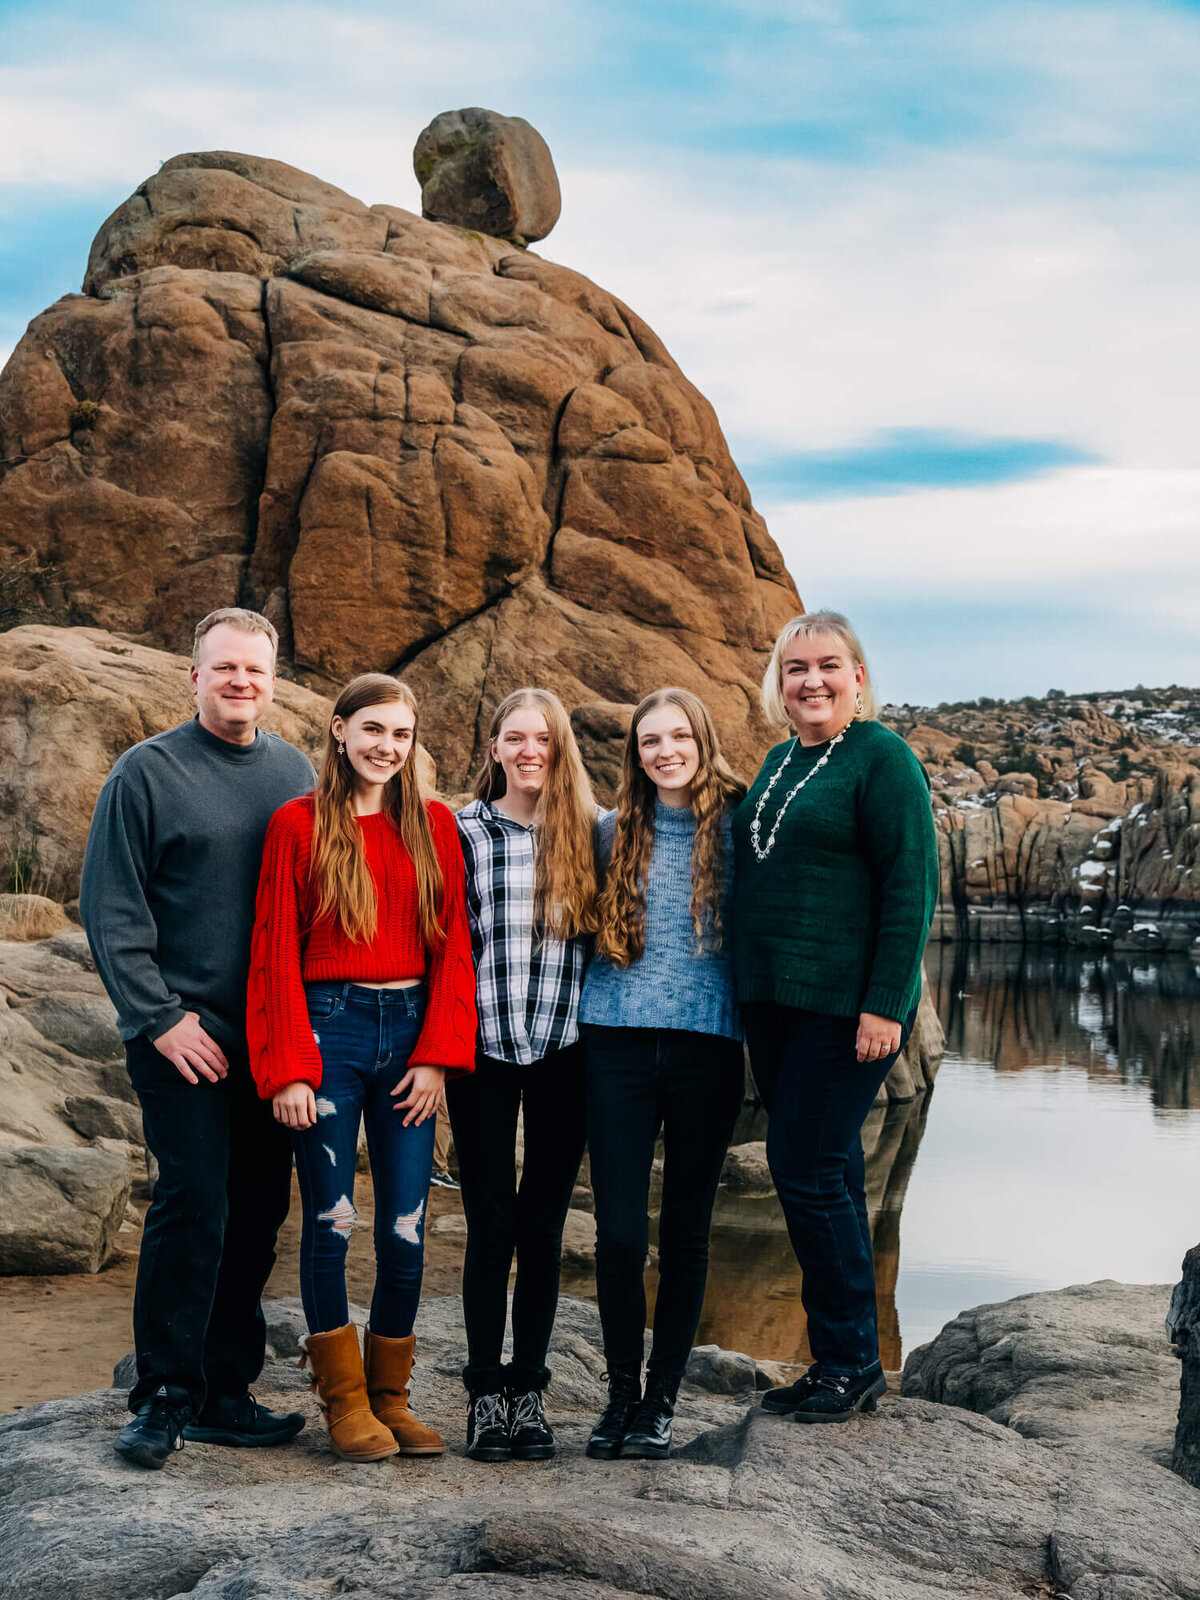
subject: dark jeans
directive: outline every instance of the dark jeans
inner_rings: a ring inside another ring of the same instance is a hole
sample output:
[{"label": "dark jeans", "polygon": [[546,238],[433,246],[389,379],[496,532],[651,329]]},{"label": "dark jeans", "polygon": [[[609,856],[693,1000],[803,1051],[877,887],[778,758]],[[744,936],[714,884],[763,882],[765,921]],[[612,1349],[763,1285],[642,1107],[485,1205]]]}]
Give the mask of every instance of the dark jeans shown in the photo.
[{"label": "dark jeans", "polygon": [[290,1202],[291,1146],[287,1133],[274,1120],[271,1105],[259,1099],[245,1052],[225,1048],[230,1070],[224,1081],[188,1084],[150,1041],[140,1037],[126,1043],[128,1069],[141,1105],[146,1142],[160,1169],[145,1223],[138,1266],[133,1315],[138,1377],[128,1399],[134,1412],[163,1386],[171,1404],[198,1413],[206,1399],[243,1395],[262,1370],[266,1333],[260,1298],[275,1261],[275,1240]]},{"label": "dark jeans", "polygon": [[[507,1314],[507,1283],[515,1251],[517,1267],[512,1309],[513,1359],[510,1381],[516,1390],[541,1389],[550,1376],[545,1364],[557,1306],[563,1226],[583,1154],[585,1136],[582,1046],[578,1043],[525,1067],[479,1055],[474,1075],[448,1083],[447,1094],[468,1231],[463,1277],[463,1303],[468,1345],[464,1382],[472,1393],[496,1392],[503,1382],[502,1351]],[[514,1165],[518,1109],[523,1113],[524,1159],[519,1186]]]},{"label": "dark jeans", "polygon": [[683,1373],[699,1322],[706,1283],[711,1215],[722,1166],[744,1091],[743,1049],[739,1041],[678,1030],[593,1026],[586,1033],[588,1143],[597,1222],[596,1272],[606,1360],[609,1368],[641,1367],[646,1313],[644,1267],[648,1244],[647,1191],[659,1128],[664,1138],[663,1186],[659,1222],[659,1283],[649,1369],[677,1379]]},{"label": "dark jeans", "polygon": [[309,1017],[322,1057],[322,1081],[316,1096],[317,1120],[313,1127],[293,1135],[303,1212],[300,1258],[301,1293],[309,1332],[328,1332],[349,1322],[345,1275],[348,1245],[357,1217],[353,1201],[360,1120],[365,1126],[374,1192],[376,1279],[370,1314],[370,1329],[384,1337],[405,1338],[413,1331],[423,1275],[424,1221],[432,1164],[435,1118],[407,1127],[391,1091],[403,1077],[421,1030],[425,1009],[425,985],[389,990],[337,982],[305,985]]},{"label": "dark jeans", "polygon": [[[861,1127],[899,1051],[875,1062],[858,1064],[854,1048],[859,1019],[818,1013],[772,1003],[756,1003],[743,1007],[753,1074],[769,1116],[767,1158],[803,1278],[802,1295],[812,1356],[823,1371],[860,1377],[880,1367],[872,1245],[867,1209]],[[901,1027],[901,1050],[906,1044],[916,1012]]]}]

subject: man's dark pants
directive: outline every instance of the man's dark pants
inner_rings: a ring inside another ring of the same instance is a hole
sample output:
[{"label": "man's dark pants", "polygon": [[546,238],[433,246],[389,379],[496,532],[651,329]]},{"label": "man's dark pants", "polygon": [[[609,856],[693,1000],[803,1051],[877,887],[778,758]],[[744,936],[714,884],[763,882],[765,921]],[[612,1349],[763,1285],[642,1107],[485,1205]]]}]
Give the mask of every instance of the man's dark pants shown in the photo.
[{"label": "man's dark pants", "polygon": [[146,1143],[159,1165],[159,1176],[145,1221],[134,1302],[134,1333],[139,1376],[128,1401],[134,1412],[163,1386],[170,1404],[198,1415],[206,1400],[243,1395],[262,1370],[266,1333],[260,1298],[275,1261],[275,1240],[289,1207],[292,1158],[291,1137],[275,1122],[270,1103],[259,1100],[245,1050],[225,1049],[230,1071],[223,1081],[188,1084],[170,1061],[141,1036],[126,1044],[129,1073],[141,1105]]}]

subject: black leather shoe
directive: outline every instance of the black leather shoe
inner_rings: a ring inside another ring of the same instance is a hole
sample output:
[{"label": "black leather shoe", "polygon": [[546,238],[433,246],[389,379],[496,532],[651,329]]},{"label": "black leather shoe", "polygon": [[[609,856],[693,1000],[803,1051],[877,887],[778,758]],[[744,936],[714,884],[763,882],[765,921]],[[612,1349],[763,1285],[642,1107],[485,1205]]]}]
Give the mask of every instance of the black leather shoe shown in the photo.
[{"label": "black leather shoe", "polygon": [[511,1457],[520,1460],[541,1460],[553,1457],[556,1447],[554,1435],[544,1415],[541,1393],[536,1389],[520,1393],[512,1392],[508,1395],[509,1432]]},{"label": "black leather shoe", "polygon": [[472,1395],[468,1412],[466,1454],[471,1459],[492,1462],[510,1460],[512,1454],[505,1397],[500,1392]]},{"label": "black leather shoe", "polygon": [[760,1403],[762,1408],[768,1411],[783,1414],[793,1412],[799,1404],[808,1399],[816,1389],[819,1372],[815,1362],[801,1377],[789,1385],[773,1388],[764,1393]]},{"label": "black leather shoe", "polygon": [[122,1429],[114,1442],[114,1450],[127,1461],[144,1468],[162,1469],[171,1454],[184,1448],[184,1428],[187,1414],[171,1406],[163,1399],[156,1396],[140,1409],[133,1420]]},{"label": "black leather shoe", "polygon": [[205,1406],[197,1418],[187,1423],[183,1430],[183,1438],[192,1442],[238,1447],[275,1447],[289,1442],[303,1429],[306,1419],[299,1411],[285,1414],[276,1413],[257,1403],[251,1394],[239,1396],[221,1396]]},{"label": "black leather shoe", "polygon": [[594,1459],[616,1459],[621,1453],[623,1444],[641,1397],[640,1372],[615,1370],[608,1374],[609,1388],[609,1401],[592,1431],[586,1447],[587,1456]]},{"label": "black leather shoe", "polygon": [[861,1377],[855,1377],[824,1374],[819,1377],[812,1393],[792,1410],[793,1420],[802,1423],[841,1423],[850,1420],[855,1414],[876,1411],[876,1400],[887,1392],[887,1380],[881,1371]]},{"label": "black leather shoe", "polygon": [[629,1428],[621,1445],[620,1454],[622,1459],[664,1459],[669,1453],[672,1440],[672,1421],[678,1381],[652,1374],[648,1378],[645,1395],[635,1408]]}]

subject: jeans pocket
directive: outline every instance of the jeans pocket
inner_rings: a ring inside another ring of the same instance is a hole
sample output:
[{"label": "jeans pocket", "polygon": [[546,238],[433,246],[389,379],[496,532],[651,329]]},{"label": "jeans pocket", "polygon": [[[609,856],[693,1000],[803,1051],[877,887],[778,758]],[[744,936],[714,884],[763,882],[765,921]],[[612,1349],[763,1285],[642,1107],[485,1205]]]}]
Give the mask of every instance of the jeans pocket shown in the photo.
[{"label": "jeans pocket", "polygon": [[306,989],[306,999],[309,1017],[311,1021],[327,1020],[342,1010],[344,1001],[343,992],[340,986],[324,985],[308,985]]}]

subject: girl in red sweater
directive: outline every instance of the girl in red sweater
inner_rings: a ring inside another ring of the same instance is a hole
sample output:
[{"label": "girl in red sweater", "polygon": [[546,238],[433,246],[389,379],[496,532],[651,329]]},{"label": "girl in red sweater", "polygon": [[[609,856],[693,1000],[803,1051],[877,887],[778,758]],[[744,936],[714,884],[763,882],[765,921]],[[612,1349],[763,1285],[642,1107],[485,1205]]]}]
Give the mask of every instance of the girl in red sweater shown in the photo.
[{"label": "girl in red sweater", "polygon": [[[336,701],[316,792],[280,807],[268,827],[259,886],[249,988],[248,1029],[251,1063],[260,1094],[293,1134],[303,1213],[299,1276],[308,1329],[306,1352],[336,1453],[349,1460],[443,1453],[442,1439],[406,1409],[423,1264],[424,1214],[431,1170],[436,1108],[445,1077],[473,1071],[476,1024],[474,968],[465,905],[463,862],[453,817],[442,804],[422,801],[416,771],[417,705],[408,687],[385,674],[367,674],[350,681]],[[345,1280],[346,1249],[356,1218],[353,1200],[360,1121],[365,1124],[375,1199],[376,1281],[363,1357],[349,1319]]]}]

